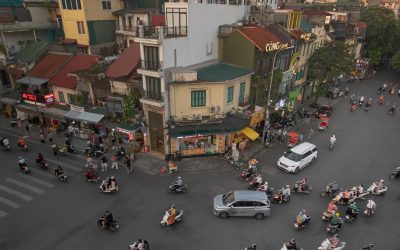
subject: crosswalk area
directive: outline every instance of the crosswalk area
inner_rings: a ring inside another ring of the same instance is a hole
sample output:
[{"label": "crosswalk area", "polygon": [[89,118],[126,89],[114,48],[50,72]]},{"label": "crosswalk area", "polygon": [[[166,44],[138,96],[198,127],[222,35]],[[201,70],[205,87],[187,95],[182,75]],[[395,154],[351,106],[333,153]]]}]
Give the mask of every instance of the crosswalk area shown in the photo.
[{"label": "crosswalk area", "polygon": [[3,218],[12,213],[21,207],[28,204],[51,189],[63,184],[56,179],[54,175],[54,168],[59,165],[61,165],[65,174],[71,177],[82,174],[83,168],[76,167],[78,164],[82,164],[70,159],[45,159],[49,164],[49,170],[44,170],[36,167],[34,161],[28,159],[27,161],[31,169],[31,173],[27,174],[20,172],[16,172],[16,174],[0,180],[0,219]]}]

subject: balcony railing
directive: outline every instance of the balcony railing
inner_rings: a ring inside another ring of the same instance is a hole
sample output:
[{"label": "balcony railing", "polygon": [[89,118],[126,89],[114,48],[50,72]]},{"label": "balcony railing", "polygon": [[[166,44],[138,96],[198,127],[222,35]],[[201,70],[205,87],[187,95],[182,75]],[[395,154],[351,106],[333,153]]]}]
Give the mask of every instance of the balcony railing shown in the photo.
[{"label": "balcony railing", "polygon": [[161,61],[143,60],[141,62],[141,68],[145,70],[158,71],[162,71],[163,67],[163,62]]},{"label": "balcony railing", "polygon": [[187,36],[187,26],[178,26],[176,27],[165,27],[166,31],[167,29],[166,33],[167,37],[182,37]]},{"label": "balcony railing", "polygon": [[143,99],[154,101],[160,102],[164,102],[164,93],[162,92],[156,92],[148,91],[144,91]]}]

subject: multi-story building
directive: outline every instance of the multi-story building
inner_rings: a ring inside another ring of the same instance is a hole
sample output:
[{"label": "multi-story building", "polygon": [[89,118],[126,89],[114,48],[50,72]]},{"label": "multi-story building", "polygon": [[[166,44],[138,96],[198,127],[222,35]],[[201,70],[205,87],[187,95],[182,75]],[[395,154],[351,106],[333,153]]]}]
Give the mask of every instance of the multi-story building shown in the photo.
[{"label": "multi-story building", "polygon": [[40,41],[48,43],[55,43],[60,41],[62,37],[62,33],[58,21],[58,6],[57,1],[45,0],[17,0],[13,1],[0,1],[0,9],[1,13],[0,18],[0,24],[1,42],[5,49],[4,51],[7,57],[14,56],[19,51],[26,46],[29,41]]},{"label": "multi-story building", "polygon": [[61,11],[63,25],[65,36],[64,44],[72,47],[76,47],[80,49],[81,53],[88,54],[100,54],[100,52],[107,50],[112,50],[115,40],[115,19],[112,12],[122,9],[120,0],[58,0]]},{"label": "multi-story building", "polygon": [[143,32],[143,36],[135,37],[134,41],[140,43],[140,49],[142,62],[138,72],[142,75],[144,95],[141,101],[143,105],[144,112],[149,130],[149,141],[150,150],[162,153],[168,152],[168,139],[166,127],[171,117],[169,103],[168,83],[171,81],[171,69],[193,65],[207,61],[218,59],[218,27],[223,24],[237,22],[249,14],[250,6],[244,4],[244,1],[213,1],[195,0],[182,0],[180,1],[171,1],[165,3],[165,26],[147,27],[145,32],[139,29],[139,33]]}]

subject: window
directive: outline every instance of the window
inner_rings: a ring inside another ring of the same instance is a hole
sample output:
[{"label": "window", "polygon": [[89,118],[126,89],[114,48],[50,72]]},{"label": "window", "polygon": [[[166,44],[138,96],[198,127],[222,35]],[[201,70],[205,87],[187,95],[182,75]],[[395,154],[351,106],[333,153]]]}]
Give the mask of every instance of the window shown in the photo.
[{"label": "window", "polygon": [[159,51],[158,47],[150,46],[144,46],[144,65],[144,69],[148,70],[152,70],[157,71],[160,69],[161,69],[161,64],[159,58]]},{"label": "window", "polygon": [[205,90],[202,90],[198,91],[191,91],[191,106],[194,107],[202,107],[206,106],[206,92]]},{"label": "window", "polygon": [[72,10],[80,10],[81,8],[81,0],[62,0],[62,7],[63,9]]},{"label": "window", "polygon": [[110,10],[112,9],[111,4],[111,0],[102,0],[102,6],[103,10]]},{"label": "window", "polygon": [[239,103],[244,103],[245,101],[245,82],[241,82],[240,84],[239,99]]},{"label": "window", "polygon": [[70,104],[74,104],[75,102],[75,95],[67,93],[68,103]]},{"label": "window", "polygon": [[160,78],[150,77],[146,76],[146,98],[156,100],[162,100],[161,85],[161,83]]},{"label": "window", "polygon": [[83,21],[77,21],[78,33],[81,34],[85,34],[85,26]]},{"label": "window", "polygon": [[233,101],[234,86],[230,86],[232,87],[228,87],[227,98],[227,102],[229,103]]},{"label": "window", "polygon": [[65,103],[64,93],[60,91],[58,91],[59,102],[61,103]]}]

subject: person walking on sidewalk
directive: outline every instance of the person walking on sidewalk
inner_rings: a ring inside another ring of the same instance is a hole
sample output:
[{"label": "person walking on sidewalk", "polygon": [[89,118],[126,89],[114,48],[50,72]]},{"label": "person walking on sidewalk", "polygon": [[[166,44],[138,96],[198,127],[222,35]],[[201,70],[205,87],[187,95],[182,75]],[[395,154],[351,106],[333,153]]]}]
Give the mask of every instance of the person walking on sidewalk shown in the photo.
[{"label": "person walking on sidewalk", "polygon": [[132,159],[131,161],[129,154],[127,157],[126,155],[126,159],[125,161],[126,165],[127,173],[128,174],[132,172]]},{"label": "person walking on sidewalk", "polygon": [[43,134],[44,133],[40,132],[39,137],[41,143],[45,143],[45,139]]},{"label": "person walking on sidewalk", "polygon": [[113,153],[111,158],[112,164],[111,169],[116,168],[114,169],[118,170],[118,162],[117,155],[114,153]]},{"label": "person walking on sidewalk", "polygon": [[102,167],[101,171],[105,171],[106,173],[107,169],[107,165],[108,166],[107,162],[107,158],[103,155],[103,157],[101,159],[101,167]]},{"label": "person walking on sidewalk", "polygon": [[308,136],[308,140],[311,140],[313,136],[314,132],[314,129],[312,128],[310,128]]},{"label": "person walking on sidewalk", "polygon": [[53,143],[53,140],[52,133],[49,131],[47,135],[47,137],[50,143]]}]

